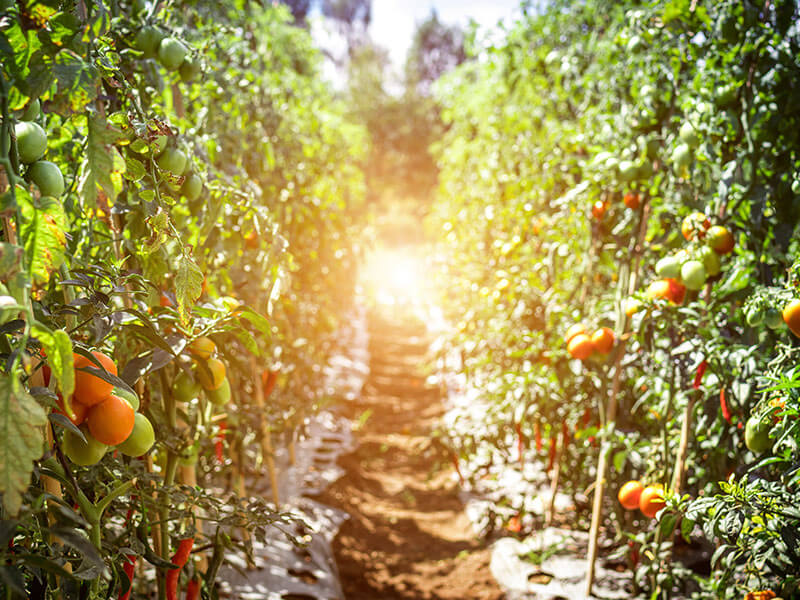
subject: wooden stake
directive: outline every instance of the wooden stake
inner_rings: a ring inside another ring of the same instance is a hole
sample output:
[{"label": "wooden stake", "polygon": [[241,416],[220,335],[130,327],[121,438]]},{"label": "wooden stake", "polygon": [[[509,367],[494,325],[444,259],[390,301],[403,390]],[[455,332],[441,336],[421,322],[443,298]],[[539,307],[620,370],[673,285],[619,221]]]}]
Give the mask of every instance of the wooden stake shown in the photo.
[{"label": "wooden stake", "polygon": [[251,371],[255,374],[256,402],[259,411],[259,415],[261,431],[261,443],[263,459],[266,463],[269,475],[273,499],[276,508],[280,506],[279,499],[278,480],[277,471],[274,460],[274,455],[271,437],[271,431],[266,416],[264,392],[262,380],[258,373],[255,355],[250,355],[250,361]]},{"label": "wooden stake", "polygon": [[551,480],[550,493],[550,498],[547,510],[546,522],[546,526],[550,526],[553,520],[555,509],[555,501],[559,483],[561,466],[561,462],[564,446],[563,439],[561,444],[558,443],[558,437],[557,435],[555,440],[556,448],[556,453],[554,461],[554,474]]},{"label": "wooden stake", "polygon": [[[602,438],[593,498],[593,510],[589,536],[589,543],[587,561],[587,573],[585,585],[585,594],[587,598],[591,596],[595,573],[595,564],[597,556],[598,536],[602,518],[602,505],[609,454],[611,449],[609,439],[610,429],[615,421],[618,404],[618,399],[621,382],[621,365],[627,342],[627,337],[620,340],[615,362],[611,393],[608,398],[605,419],[605,428]],[[638,277],[639,260],[647,228],[647,223],[649,215],[649,204],[645,202],[643,206],[636,243],[633,249],[631,267],[627,274],[627,283],[622,283],[626,277],[620,277],[620,285],[618,291],[629,295],[636,288]],[[622,308],[622,296],[617,298],[617,331],[621,331],[627,323],[625,314]]]}]

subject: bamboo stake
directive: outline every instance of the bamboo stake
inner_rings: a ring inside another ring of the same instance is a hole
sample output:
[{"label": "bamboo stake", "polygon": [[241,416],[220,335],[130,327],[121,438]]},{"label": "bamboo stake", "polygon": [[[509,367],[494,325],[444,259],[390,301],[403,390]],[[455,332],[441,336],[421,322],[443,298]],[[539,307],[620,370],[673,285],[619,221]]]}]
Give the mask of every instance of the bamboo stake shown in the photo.
[{"label": "bamboo stake", "polygon": [[558,436],[556,436],[556,453],[554,461],[554,467],[555,471],[551,480],[549,504],[547,509],[546,526],[550,526],[553,520],[555,509],[555,501],[559,484],[561,465],[561,461],[564,445],[564,439],[561,444],[558,444]]},{"label": "bamboo stake", "polygon": [[[620,340],[615,361],[615,367],[611,392],[608,398],[605,420],[606,427],[603,433],[596,477],[593,500],[593,509],[589,537],[589,542],[587,562],[587,573],[585,585],[585,594],[587,598],[591,596],[595,573],[599,530],[602,518],[602,505],[608,461],[608,456],[610,452],[609,429],[614,424],[617,412],[619,391],[621,383],[621,365],[627,342],[627,337]],[[620,277],[620,283],[619,290],[629,294],[637,286],[639,257],[646,232],[649,213],[649,204],[645,203],[643,207],[636,244],[633,249],[633,267],[627,274],[627,284],[623,284],[624,277]],[[626,316],[622,308],[622,297],[617,297],[617,329],[621,330],[626,325]]]},{"label": "bamboo stake", "polygon": [[[266,416],[264,392],[262,380],[260,376],[256,375],[255,380],[256,402],[259,412],[259,417],[261,432],[261,443],[263,459],[266,462],[272,490],[273,501],[277,509],[280,504],[279,499],[278,480],[277,471],[274,460],[274,454],[271,436],[271,431]],[[258,372],[255,355],[250,355],[250,365],[253,373],[258,374]]]}]

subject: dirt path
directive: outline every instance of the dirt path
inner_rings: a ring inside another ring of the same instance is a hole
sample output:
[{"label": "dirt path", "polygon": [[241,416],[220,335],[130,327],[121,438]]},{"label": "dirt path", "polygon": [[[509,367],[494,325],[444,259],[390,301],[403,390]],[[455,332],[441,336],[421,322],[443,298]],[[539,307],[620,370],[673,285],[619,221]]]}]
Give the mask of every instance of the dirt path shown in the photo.
[{"label": "dirt path", "polygon": [[370,416],[356,434],[360,445],[356,451],[339,459],[347,473],[320,498],[321,502],[344,509],[352,516],[342,527],[334,546],[346,600],[423,600],[428,599],[501,600],[504,596],[489,572],[490,551],[473,535],[452,481],[450,470],[430,473],[437,459],[428,452],[429,434],[444,412],[437,389],[427,388],[419,371],[426,352],[426,342],[413,336],[423,328],[415,323],[389,323],[374,316],[370,320],[371,373],[360,400],[347,407],[354,422],[368,410]]}]

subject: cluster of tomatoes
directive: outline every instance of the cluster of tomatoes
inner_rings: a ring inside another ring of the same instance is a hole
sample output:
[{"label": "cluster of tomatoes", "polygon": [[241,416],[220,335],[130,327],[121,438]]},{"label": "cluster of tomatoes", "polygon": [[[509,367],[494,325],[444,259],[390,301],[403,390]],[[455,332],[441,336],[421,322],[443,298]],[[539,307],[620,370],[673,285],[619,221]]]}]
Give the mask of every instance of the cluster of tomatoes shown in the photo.
[{"label": "cluster of tomatoes", "polygon": [[565,336],[565,340],[567,345],[567,350],[571,357],[581,360],[586,360],[595,353],[603,355],[609,354],[613,348],[616,338],[613,330],[608,327],[602,327],[591,333],[582,323],[576,323],[569,328]]},{"label": "cluster of tomatoes", "polygon": [[[678,306],[683,303],[687,289],[694,291],[701,290],[709,278],[718,276],[721,271],[721,257],[732,252],[735,242],[733,235],[726,227],[719,225],[712,226],[710,219],[703,213],[693,212],[682,221],[681,231],[689,246],[662,258],[656,263],[655,270],[659,278],[649,284],[645,292],[645,297],[651,301],[662,299]],[[625,305],[625,312],[629,317],[643,308],[643,303],[634,298],[627,298]]]},{"label": "cluster of tomatoes", "polygon": [[43,159],[47,151],[47,135],[45,131],[36,121],[40,117],[41,109],[39,99],[34,99],[28,106],[18,122],[14,125],[14,134],[17,144],[17,152],[19,161],[27,166],[25,177],[28,181],[36,185],[41,196],[52,197],[59,197],[65,192],[65,184],[63,175],[59,167],[54,163]]},{"label": "cluster of tomatoes", "polygon": [[194,368],[190,373],[182,369],[175,380],[174,389],[175,398],[180,402],[188,402],[200,396],[201,391],[204,391],[207,398],[213,405],[222,406],[228,403],[231,398],[231,386],[226,374],[226,367],[223,361],[215,357],[216,345],[210,338],[204,336],[196,339],[189,346],[189,351],[194,361]]},{"label": "cluster of tomatoes", "polygon": [[[75,372],[75,388],[68,407],[59,395],[59,409],[79,430],[65,430],[61,446],[64,453],[73,463],[83,466],[91,465],[100,461],[110,447],[114,446],[124,455],[138,457],[148,452],[155,442],[154,428],[145,415],[138,412],[139,400],[135,393],[121,387],[116,387],[90,370],[101,371],[96,364],[102,365],[102,370],[114,376],[118,375],[116,364],[108,355],[98,351],[93,351],[94,360],[76,352],[73,356]],[[50,371],[46,365],[43,370],[45,385],[49,385]]]},{"label": "cluster of tomatoes", "polygon": [[618,491],[618,500],[623,507],[628,510],[634,510],[639,509],[643,514],[649,518],[654,518],[660,510],[666,506],[664,498],[664,487],[660,484],[653,484],[646,486],[637,480],[632,480],[625,483]]}]

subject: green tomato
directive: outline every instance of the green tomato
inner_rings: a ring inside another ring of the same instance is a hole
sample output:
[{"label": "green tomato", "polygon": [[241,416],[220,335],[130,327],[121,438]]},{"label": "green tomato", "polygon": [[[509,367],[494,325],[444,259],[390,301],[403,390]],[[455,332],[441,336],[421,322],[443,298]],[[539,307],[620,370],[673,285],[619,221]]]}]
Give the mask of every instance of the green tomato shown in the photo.
[{"label": "green tomato", "polygon": [[217,406],[222,406],[228,403],[231,398],[231,389],[229,381],[226,377],[221,386],[214,390],[207,390],[206,393],[208,398],[211,403]]},{"label": "green tomato", "polygon": [[155,442],[155,433],[152,425],[145,415],[138,413],[135,416],[134,428],[129,436],[123,443],[118,445],[117,448],[121,453],[127,456],[136,457],[142,456],[148,452]]},{"label": "green tomato", "polygon": [[49,161],[39,160],[31,165],[27,173],[28,178],[36,185],[42,196],[48,196],[57,197],[62,195],[65,189],[65,185],[62,173],[57,165]]},{"label": "green tomato", "polygon": [[181,194],[190,202],[192,202],[198,198],[202,192],[203,188],[203,184],[201,179],[196,173],[191,173],[186,178],[181,188]]},{"label": "green tomato", "polygon": [[721,87],[717,89],[714,95],[715,103],[720,107],[726,107],[733,103],[736,97],[737,89],[732,83]]},{"label": "green tomato", "polygon": [[620,179],[625,182],[629,182],[633,180],[637,177],[638,173],[638,167],[633,161],[629,160],[623,160],[619,162]]},{"label": "green tomato", "polygon": [[681,269],[681,263],[677,256],[668,256],[662,258],[656,263],[655,270],[659,277],[676,279],[680,277]]},{"label": "green tomato", "polygon": [[134,41],[134,47],[138,50],[142,52],[144,58],[154,58],[157,54],[161,43],[165,36],[164,32],[157,28],[152,26],[145,26],[138,32]]},{"label": "green tomato", "polygon": [[700,139],[696,129],[692,123],[687,121],[683,123],[679,131],[679,136],[680,140],[692,148],[696,147],[699,143]]},{"label": "green tomato", "polygon": [[34,122],[26,121],[20,121],[15,126],[15,136],[17,140],[17,150],[20,161],[24,163],[32,163],[40,159],[45,153],[47,149],[47,136],[43,128]]},{"label": "green tomato", "polygon": [[175,379],[173,389],[174,398],[179,402],[189,402],[195,398],[198,398],[202,390],[200,384],[193,379],[185,372],[181,370]]},{"label": "green tomato", "polygon": [[81,431],[84,435],[87,441],[85,442],[78,436],[71,431],[67,430],[64,435],[61,446],[64,453],[67,458],[74,463],[80,466],[87,466],[95,464],[101,460],[109,447],[94,439],[90,434],[87,426],[81,426]]},{"label": "green tomato", "polygon": [[757,327],[761,325],[764,321],[765,317],[764,311],[759,306],[753,305],[746,312],[746,320],[748,325],[752,327]]},{"label": "green tomato", "polygon": [[134,411],[138,411],[140,405],[140,401],[137,394],[131,392],[121,387],[115,386],[112,391],[112,394],[117,396],[123,399],[132,407]]},{"label": "green tomato", "polygon": [[671,155],[671,161],[678,169],[686,169],[691,165],[692,159],[692,151],[688,144],[684,143],[680,143],[673,151]]},{"label": "green tomato", "polygon": [[773,307],[766,308],[764,315],[764,321],[768,328],[773,329],[773,330],[781,328],[784,324],[784,322],[781,311]]},{"label": "green tomato", "polygon": [[156,162],[160,169],[168,171],[174,175],[178,176],[182,174],[186,166],[187,161],[187,157],[185,153],[179,149],[175,148],[168,148],[156,157]]},{"label": "green tomato", "polygon": [[745,432],[745,443],[748,449],[756,454],[760,454],[771,448],[772,444],[769,435],[770,425],[755,416],[751,416],[746,423]]},{"label": "green tomato", "polygon": [[189,52],[185,45],[181,41],[171,37],[168,37],[163,39],[158,47],[158,59],[165,68],[171,71],[177,70],[187,56]]},{"label": "green tomato", "polygon": [[23,310],[22,306],[18,304],[15,298],[4,293],[0,295],[0,325],[4,324],[15,319],[19,311]]},{"label": "green tomato", "polygon": [[196,464],[198,460],[199,455],[197,446],[198,445],[194,444],[182,450],[179,455],[179,464],[182,466],[192,466]]},{"label": "green tomato", "polygon": [[33,121],[39,117],[41,110],[41,106],[39,98],[32,100],[26,108],[22,115],[21,120],[24,121]]},{"label": "green tomato", "polygon": [[199,62],[190,58],[186,58],[181,64],[179,68],[179,72],[182,82],[189,82],[195,79],[201,73],[201,66]]},{"label": "green tomato", "polygon": [[706,280],[706,271],[704,265],[700,261],[694,260],[689,260],[682,265],[681,270],[681,279],[686,288],[692,290],[698,290],[702,288]]},{"label": "green tomato", "polygon": [[700,259],[704,266],[708,275],[713,277],[719,274],[721,270],[721,262],[720,255],[708,246],[703,246],[698,252],[698,258]]}]

